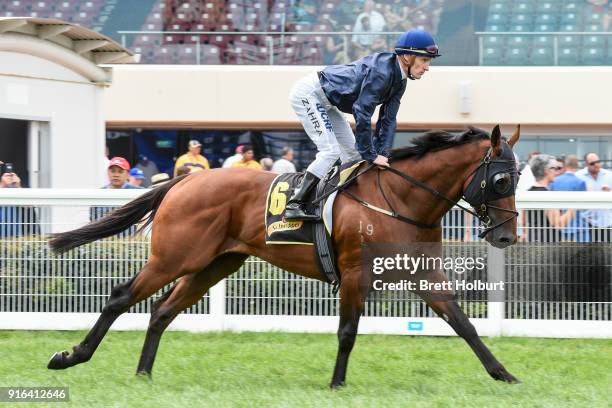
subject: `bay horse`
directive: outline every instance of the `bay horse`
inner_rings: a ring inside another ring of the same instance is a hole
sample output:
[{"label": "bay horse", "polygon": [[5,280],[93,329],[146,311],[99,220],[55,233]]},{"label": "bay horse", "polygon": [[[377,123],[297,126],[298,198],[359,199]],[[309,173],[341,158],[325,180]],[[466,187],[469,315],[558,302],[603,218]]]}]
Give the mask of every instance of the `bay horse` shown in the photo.
[{"label": "bay horse", "polygon": [[[327,281],[317,266],[314,247],[301,245],[266,245],[264,219],[267,192],[276,174],[250,169],[212,169],[175,179],[142,195],[103,218],[75,230],[54,235],[49,242],[53,250],[60,253],[87,243],[122,232],[145,218],[153,223],[150,256],[141,271],[131,279],[114,287],[97,321],[81,343],[66,351],[55,353],[48,363],[48,369],[64,369],[89,360],[114,321],[131,307],[171,283],[176,283],[153,304],[150,320],[137,370],[138,374],[150,375],[163,332],[179,313],[199,301],[209,288],[239,269],[249,256],[255,256],[281,268],[308,278]],[[364,173],[347,188],[347,194],[339,194],[333,208],[333,235],[337,264],[341,277],[337,360],[331,382],[331,388],[344,386],[349,355],[354,345],[367,294],[362,289],[361,246],[362,242],[442,242],[440,219],[463,196],[477,210],[476,214],[487,226],[485,240],[496,247],[503,248],[516,242],[515,183],[505,196],[495,196],[489,188],[508,183],[508,168],[495,172],[491,165],[499,162],[516,166],[511,148],[519,138],[520,126],[508,141],[502,137],[498,124],[491,133],[472,127],[458,135],[440,131],[431,131],[415,139],[412,146],[394,150],[391,157],[393,171],[376,169]],[[509,383],[518,382],[489,351],[453,296],[444,300],[423,291],[419,296],[467,342],[492,378]],[[403,223],[383,213],[374,211],[349,197],[348,192],[381,209],[391,204],[395,211],[418,222]],[[438,271],[429,278],[435,281],[447,281],[444,271]],[[411,175],[421,186],[400,179],[397,174]],[[359,223],[372,225],[371,235],[363,233]],[[430,229],[421,225],[437,225]],[[475,191],[469,200],[466,194]]]}]

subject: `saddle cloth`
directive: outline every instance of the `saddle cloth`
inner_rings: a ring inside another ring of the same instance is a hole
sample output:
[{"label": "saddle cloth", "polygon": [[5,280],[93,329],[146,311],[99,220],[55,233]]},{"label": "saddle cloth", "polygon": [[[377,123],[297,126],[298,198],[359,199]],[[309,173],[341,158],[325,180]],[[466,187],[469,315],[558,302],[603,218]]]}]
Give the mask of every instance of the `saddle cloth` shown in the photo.
[{"label": "saddle cloth", "polygon": [[[314,226],[318,222],[304,221],[288,221],[284,220],[285,207],[295,188],[303,177],[303,173],[285,173],[276,177],[270,186],[266,202],[265,224],[266,228],[266,244],[289,244],[314,245]],[[357,161],[332,168],[328,175],[320,181],[318,187],[314,189],[309,198],[309,202],[327,193],[337,186],[344,184],[358,168],[363,161]],[[337,195],[337,191],[316,205],[310,204],[307,209],[308,213],[320,214],[327,233],[331,237],[333,224],[332,215],[333,204]]]}]

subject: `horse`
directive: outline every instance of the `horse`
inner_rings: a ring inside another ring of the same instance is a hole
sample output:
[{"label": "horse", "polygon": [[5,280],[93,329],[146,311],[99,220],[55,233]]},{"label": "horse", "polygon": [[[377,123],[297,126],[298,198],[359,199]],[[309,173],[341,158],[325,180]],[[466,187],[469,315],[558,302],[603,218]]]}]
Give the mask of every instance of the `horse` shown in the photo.
[{"label": "horse", "polygon": [[[249,256],[254,256],[286,270],[309,278],[328,281],[316,264],[316,253],[311,245],[266,245],[264,218],[267,191],[276,175],[266,171],[247,169],[210,169],[177,178],[142,195],[103,218],[75,230],[53,235],[48,243],[57,254],[90,242],[117,234],[144,220],[152,225],[150,256],[141,270],[129,280],[114,287],[98,319],[83,341],[68,351],[56,352],[49,361],[48,369],[63,369],[88,361],[115,320],[133,305],[149,297],[168,284],[176,283],[153,304],[145,340],[136,373],[150,377],[162,333],[179,313],[194,304],[215,284],[238,270]],[[502,249],[517,241],[514,193],[518,177],[512,147],[519,140],[520,124],[509,140],[502,138],[498,124],[491,132],[471,127],[459,135],[434,130],[415,138],[411,146],[392,150],[389,169],[374,168],[362,174],[336,198],[333,210],[333,239],[337,265],[341,278],[337,356],[330,386],[336,388],[345,385],[348,360],[356,339],[359,321],[367,294],[363,289],[365,276],[360,264],[361,247],[363,242],[442,242],[440,222],[445,213],[462,197],[476,209],[473,213],[485,224],[484,239],[494,246]],[[491,377],[507,383],[519,382],[493,355],[482,341],[449,290],[445,299],[424,290],[418,295],[468,343]],[[437,271],[427,277],[433,281],[447,281],[444,271]],[[391,205],[395,212],[372,211]],[[361,223],[373,226],[366,234],[360,227]],[[404,214],[393,219],[392,214]]]}]

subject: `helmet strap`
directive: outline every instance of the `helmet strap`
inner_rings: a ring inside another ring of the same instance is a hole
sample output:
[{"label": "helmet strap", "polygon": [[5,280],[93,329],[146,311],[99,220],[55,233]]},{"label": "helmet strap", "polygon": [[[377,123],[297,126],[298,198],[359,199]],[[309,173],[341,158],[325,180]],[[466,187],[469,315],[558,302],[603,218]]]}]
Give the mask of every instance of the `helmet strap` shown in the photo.
[{"label": "helmet strap", "polygon": [[415,55],[408,55],[408,60],[409,61],[405,62],[408,68],[406,73],[408,78],[411,80],[416,80],[411,73],[411,68],[415,61],[416,57]]}]

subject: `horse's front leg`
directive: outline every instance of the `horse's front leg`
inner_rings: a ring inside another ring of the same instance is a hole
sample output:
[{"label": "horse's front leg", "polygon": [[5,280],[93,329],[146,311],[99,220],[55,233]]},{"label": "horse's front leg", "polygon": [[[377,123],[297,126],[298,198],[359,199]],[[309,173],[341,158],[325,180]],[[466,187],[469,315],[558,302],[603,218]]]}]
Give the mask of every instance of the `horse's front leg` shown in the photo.
[{"label": "horse's front leg", "polygon": [[497,380],[503,381],[509,383],[519,383],[520,381],[508,372],[500,362],[495,357],[479,337],[475,329],[455,299],[452,293],[420,293],[419,294],[431,308],[453,328],[455,332],[465,340],[480,360],[490,376]]},{"label": "horse's front leg", "polygon": [[359,278],[361,274],[359,269],[352,271],[347,271],[342,274],[343,278],[340,289],[340,320],[339,327],[337,332],[339,344],[335,367],[330,387],[337,388],[345,385],[346,373],[350,353],[354,345],[358,328],[359,321],[364,305],[365,297],[362,293],[362,289]]}]

